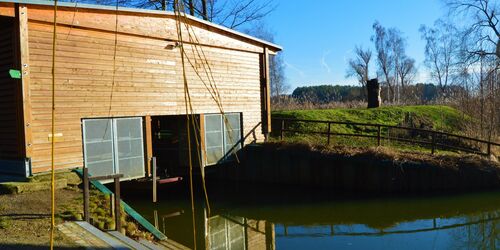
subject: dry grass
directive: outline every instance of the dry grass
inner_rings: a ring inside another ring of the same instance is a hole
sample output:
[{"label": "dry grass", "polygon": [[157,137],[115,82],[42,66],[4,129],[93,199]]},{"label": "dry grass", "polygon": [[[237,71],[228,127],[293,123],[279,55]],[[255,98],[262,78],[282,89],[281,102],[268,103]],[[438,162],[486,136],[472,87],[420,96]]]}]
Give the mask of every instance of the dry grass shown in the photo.
[{"label": "dry grass", "polygon": [[402,164],[406,162],[413,162],[440,167],[453,168],[460,168],[464,166],[473,167],[480,169],[487,168],[496,168],[500,169],[500,164],[498,160],[493,157],[489,159],[481,156],[468,154],[444,154],[434,155],[426,153],[406,151],[385,147],[360,147],[338,146],[327,146],[310,143],[298,143],[272,142],[264,145],[265,146],[286,149],[290,149],[299,152],[319,152],[326,155],[338,155],[346,157],[352,157],[357,156],[373,160],[388,160],[398,164]]}]

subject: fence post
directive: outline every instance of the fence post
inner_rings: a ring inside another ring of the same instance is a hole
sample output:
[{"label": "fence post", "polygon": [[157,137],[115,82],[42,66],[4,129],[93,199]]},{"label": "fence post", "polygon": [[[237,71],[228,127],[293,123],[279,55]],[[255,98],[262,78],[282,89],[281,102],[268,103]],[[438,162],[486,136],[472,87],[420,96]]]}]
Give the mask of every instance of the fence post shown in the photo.
[{"label": "fence post", "polygon": [[327,145],[330,145],[330,139],[331,133],[330,135],[331,131],[331,122],[328,122],[328,126],[327,139]]},{"label": "fence post", "polygon": [[114,180],[115,190],[114,201],[115,207],[114,205],[115,213],[115,223],[116,231],[120,232],[121,230],[121,214],[120,193],[120,182],[119,177],[115,177]]},{"label": "fence post", "polygon": [[284,134],[285,124],[285,120],[283,119],[282,118],[281,123],[280,136],[280,140],[283,140]]},{"label": "fence post", "polygon": [[89,180],[88,171],[87,167],[84,166],[83,171],[83,193],[84,213],[84,221],[89,222],[90,222],[89,211]]},{"label": "fence post", "polygon": [[488,140],[487,147],[487,155],[490,156],[491,156],[491,142],[492,141]]},{"label": "fence post", "polygon": [[435,132],[432,132],[431,137],[432,137],[431,140],[432,138],[431,150],[431,154],[434,154],[435,152]]},{"label": "fence post", "polygon": [[377,127],[377,145],[380,146],[381,146],[381,127],[379,124]]},{"label": "fence post", "polygon": [[157,201],[157,170],[156,157],[152,157],[152,175],[153,195],[152,193],[153,198],[153,202],[156,203]]}]

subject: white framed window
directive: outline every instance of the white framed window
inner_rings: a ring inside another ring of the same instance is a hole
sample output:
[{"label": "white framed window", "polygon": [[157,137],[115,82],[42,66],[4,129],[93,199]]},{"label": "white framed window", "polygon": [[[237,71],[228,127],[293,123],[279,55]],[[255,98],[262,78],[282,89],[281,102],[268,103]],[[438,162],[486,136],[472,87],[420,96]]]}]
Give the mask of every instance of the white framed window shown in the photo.
[{"label": "white framed window", "polygon": [[208,114],[204,115],[205,123],[205,140],[206,162],[206,166],[214,165],[230,158],[233,153],[241,149],[241,113],[228,113],[224,114]]},{"label": "white framed window", "polygon": [[83,119],[83,134],[84,156],[85,166],[89,169],[89,173],[94,176],[110,175],[119,173],[124,175],[123,179],[130,179],[145,176],[145,170],[144,146],[142,120],[141,116],[131,118],[116,118],[94,119]]}]

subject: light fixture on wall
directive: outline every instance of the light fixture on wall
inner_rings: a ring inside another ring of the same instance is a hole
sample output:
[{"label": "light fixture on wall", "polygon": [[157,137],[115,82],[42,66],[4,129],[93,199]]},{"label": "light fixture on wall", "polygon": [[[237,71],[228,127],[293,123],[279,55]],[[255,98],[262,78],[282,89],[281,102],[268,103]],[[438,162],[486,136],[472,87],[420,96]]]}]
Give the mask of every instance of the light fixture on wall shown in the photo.
[{"label": "light fixture on wall", "polygon": [[175,42],[175,43],[168,44],[165,48],[165,49],[172,50],[173,50],[182,46],[179,42]]}]

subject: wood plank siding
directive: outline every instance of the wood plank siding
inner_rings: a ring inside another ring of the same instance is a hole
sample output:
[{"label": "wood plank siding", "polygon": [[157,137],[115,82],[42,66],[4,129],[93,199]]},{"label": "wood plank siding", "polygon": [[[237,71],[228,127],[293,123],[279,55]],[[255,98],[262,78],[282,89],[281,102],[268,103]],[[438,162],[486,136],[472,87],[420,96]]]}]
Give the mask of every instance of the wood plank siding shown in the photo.
[{"label": "wood plank siding", "polygon": [[[85,118],[172,115],[185,114],[183,69],[177,35],[175,17],[171,15],[150,14],[119,11],[61,7],[58,13],[56,60],[56,132],[63,135],[57,139],[55,154],[57,168],[70,168],[82,166],[83,157],[81,120]],[[183,22],[184,48],[186,52],[186,72],[194,113],[221,113],[206,85],[214,82],[220,96],[224,112],[242,112],[244,128],[245,143],[263,140],[262,126],[263,108],[261,96],[262,90],[261,56],[264,52],[265,45],[188,18],[189,32]],[[32,173],[50,170],[51,96],[51,77],[53,17],[52,6],[28,5],[28,36],[30,71],[29,95],[32,142],[31,151]],[[0,15],[9,16],[10,4],[0,3]],[[11,105],[11,101],[1,100],[0,105]],[[0,143],[0,150],[8,147]],[[2,32],[0,44],[5,40]],[[5,128],[8,132],[14,127]]]},{"label": "wood plank siding", "polygon": [[0,159],[4,159],[15,160],[23,158],[23,144],[22,120],[21,116],[22,114],[21,105],[22,99],[20,90],[21,80],[17,79],[12,79],[9,74],[9,69],[19,69],[19,61],[16,60],[18,53],[16,42],[16,23],[14,18],[10,17],[0,17],[0,104]]}]

